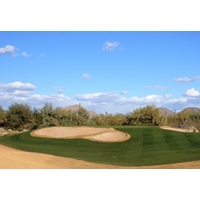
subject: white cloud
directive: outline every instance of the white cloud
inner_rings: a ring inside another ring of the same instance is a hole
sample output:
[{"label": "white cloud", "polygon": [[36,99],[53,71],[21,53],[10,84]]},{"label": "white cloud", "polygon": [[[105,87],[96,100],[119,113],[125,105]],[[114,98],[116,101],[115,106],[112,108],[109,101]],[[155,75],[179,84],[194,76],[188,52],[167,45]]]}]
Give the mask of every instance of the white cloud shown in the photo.
[{"label": "white cloud", "polygon": [[[36,88],[36,86],[30,83],[24,83],[17,81],[18,82],[7,83],[9,84],[1,83],[0,84],[0,98],[1,106],[5,107],[5,108],[16,102],[21,103],[27,103],[31,105],[33,107],[39,107],[44,105],[45,103],[50,102],[55,106],[65,106],[74,103],[69,97],[59,93],[57,94],[43,95],[39,94],[35,94],[33,93]],[[61,89],[57,87],[57,90],[61,91]]]},{"label": "white cloud", "polygon": [[149,95],[144,97],[140,97],[134,96],[130,98],[127,98],[118,94],[119,93],[92,93],[90,94],[76,94],[75,96],[78,101],[82,101],[84,104],[89,106],[90,107],[96,107],[97,111],[102,112],[109,111],[113,112],[112,113],[121,111],[123,113],[132,111],[135,108],[139,106],[152,105],[152,104],[157,105],[159,105],[166,102],[166,98],[165,96],[155,95]]},{"label": "white cloud", "polygon": [[[94,110],[98,113],[103,113],[107,112],[112,113],[119,113],[117,112],[125,113],[130,112],[135,109],[139,107],[143,107],[147,105],[154,105],[157,107],[165,107],[172,110],[172,111],[177,110],[181,110],[187,107],[199,107],[200,105],[200,93],[199,93],[194,90],[190,90],[194,92],[195,93],[188,93],[191,95],[187,97],[175,98],[173,99],[171,94],[159,95],[154,95],[156,94],[149,95],[142,97],[135,96],[129,97],[124,97],[124,95],[120,93],[121,94],[115,93],[117,92],[105,93],[96,93],[80,94],[76,94],[75,96],[77,101],[83,103],[81,104],[87,108],[87,109]],[[193,95],[193,97],[190,96]],[[198,97],[196,96],[199,95]]]},{"label": "white cloud", "polygon": [[172,99],[167,102],[172,104],[176,103],[180,103],[178,104],[185,103],[189,100],[186,98],[174,98],[176,99]]},{"label": "white cloud", "polygon": [[125,90],[124,90],[120,92],[122,93],[120,94],[127,94],[129,92]]},{"label": "white cloud", "polygon": [[58,94],[44,95],[38,94],[34,94],[30,96],[25,100],[31,105],[37,107],[43,106],[44,104],[48,102],[48,103],[52,103],[55,107],[57,106],[62,107],[63,105],[63,107],[70,104],[72,104],[75,102],[72,102],[71,98],[62,94]]},{"label": "white cloud", "polygon": [[64,90],[59,87],[56,87],[54,88],[57,93],[60,94],[64,92]]},{"label": "white cloud", "polygon": [[26,97],[30,95],[32,91],[36,89],[36,88],[37,87],[32,84],[28,83],[24,83],[17,81],[16,82],[8,83],[9,84],[0,83],[0,92],[2,97],[6,97],[12,99],[20,98],[22,97]]},{"label": "white cloud", "polygon": [[113,51],[121,44],[118,42],[110,42],[108,41],[104,43],[103,47],[103,51]]},{"label": "white cloud", "polygon": [[186,93],[185,94],[186,96],[193,97],[200,97],[200,92],[196,90],[193,88],[192,89],[188,89]]},{"label": "white cloud", "polygon": [[64,106],[76,104],[79,102],[87,109],[96,111],[98,113],[106,113],[104,112],[113,113],[124,113],[130,112],[139,107],[142,107],[148,105],[154,105],[158,107],[164,107],[168,108],[172,110],[180,110],[186,107],[200,107],[200,91],[195,90],[194,88],[187,90],[184,97],[178,98],[173,99],[171,94],[159,95],[153,94],[141,97],[137,96],[127,97],[122,93],[126,93],[126,91],[120,92],[112,92],[102,93],[104,92],[81,94],[76,94],[74,100],[67,96],[61,93],[64,91],[59,87],[55,87],[56,94],[43,95],[34,93],[36,88],[36,86],[30,83],[24,83],[18,81],[7,84],[0,82],[0,99],[1,105],[5,108],[16,102],[21,103],[27,103],[33,107],[40,107],[47,103],[51,103],[55,106],[66,107]]},{"label": "white cloud", "polygon": [[166,99],[172,96],[172,94],[165,94],[164,96]]},{"label": "white cloud", "polygon": [[88,79],[92,77],[88,74],[86,73],[85,73],[82,75],[82,78]]},{"label": "white cloud", "polygon": [[27,57],[31,57],[32,55],[33,54],[28,54],[28,53],[24,51],[24,53],[23,51],[21,55],[27,58]]},{"label": "white cloud", "polygon": [[167,86],[162,86],[154,85],[152,86],[147,86],[146,88],[158,90],[163,90],[169,87]]},{"label": "white cloud", "polygon": [[15,46],[9,45],[4,46],[6,47],[0,48],[0,54],[5,54],[13,56],[13,57],[17,55],[16,50],[17,52],[17,48]]},{"label": "white cloud", "polygon": [[32,84],[28,83],[24,83],[17,81],[15,82],[14,82],[6,84],[0,83],[0,91],[3,90],[9,91],[18,90],[33,91],[31,90],[37,89],[35,88],[37,87]]},{"label": "white cloud", "polygon": [[92,93],[90,94],[76,94],[75,96],[78,101],[89,101],[95,103],[111,102],[117,101],[115,100],[119,98],[119,95],[115,93]]},{"label": "white cloud", "polygon": [[130,98],[121,98],[119,102],[121,104],[135,104],[140,105],[155,104],[162,104],[160,103],[164,102],[165,98],[164,97],[159,95],[156,95],[152,94],[154,95],[149,95],[144,97],[140,97],[134,96]]},{"label": "white cloud", "polygon": [[197,77],[190,78],[186,77],[182,78],[177,78],[173,80],[176,82],[184,83],[187,82],[191,82],[196,81],[200,79],[200,76],[195,76]]}]

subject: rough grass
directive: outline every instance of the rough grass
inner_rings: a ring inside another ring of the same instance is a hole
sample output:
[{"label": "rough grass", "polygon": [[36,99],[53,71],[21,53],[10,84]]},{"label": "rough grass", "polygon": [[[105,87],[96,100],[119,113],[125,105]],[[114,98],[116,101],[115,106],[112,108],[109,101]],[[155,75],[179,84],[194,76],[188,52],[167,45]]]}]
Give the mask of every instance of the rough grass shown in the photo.
[{"label": "rough grass", "polygon": [[108,143],[94,142],[83,139],[61,139],[39,138],[30,136],[30,132],[14,135],[8,135],[0,138],[0,144],[26,151],[37,152],[84,160],[92,162],[126,166],[149,166],[153,165],[166,164],[189,161],[200,160],[200,133],[183,133],[166,130],[155,127],[138,127],[122,126],[120,127],[115,127],[117,130],[131,134],[131,139],[127,141],[119,143]]}]

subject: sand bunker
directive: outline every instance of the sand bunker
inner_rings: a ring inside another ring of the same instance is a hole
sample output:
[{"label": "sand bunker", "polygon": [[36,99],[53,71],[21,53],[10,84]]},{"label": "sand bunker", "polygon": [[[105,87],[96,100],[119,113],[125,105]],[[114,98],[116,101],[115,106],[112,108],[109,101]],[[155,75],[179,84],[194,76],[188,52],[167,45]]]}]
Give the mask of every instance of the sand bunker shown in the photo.
[{"label": "sand bunker", "polygon": [[[176,131],[181,132],[190,132],[190,133],[194,132],[194,128],[187,129],[177,128],[173,128],[169,126],[161,126],[160,128],[168,130]],[[195,132],[199,132],[200,131],[195,128]]]},{"label": "sand bunker", "polygon": [[39,137],[58,138],[70,139],[75,138],[81,138],[88,139],[93,141],[102,142],[122,142],[127,140],[130,139],[130,135],[129,134],[118,131],[112,128],[103,128],[83,127],[48,127],[50,128],[45,128],[37,130],[32,132],[31,135],[35,137]]}]

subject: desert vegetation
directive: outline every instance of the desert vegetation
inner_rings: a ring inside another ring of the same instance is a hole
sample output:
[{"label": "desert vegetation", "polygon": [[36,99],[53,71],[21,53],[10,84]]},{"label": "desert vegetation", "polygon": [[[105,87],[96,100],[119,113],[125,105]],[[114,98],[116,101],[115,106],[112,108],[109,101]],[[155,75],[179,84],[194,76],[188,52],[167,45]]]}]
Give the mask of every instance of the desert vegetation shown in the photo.
[{"label": "desert vegetation", "polygon": [[47,103],[41,108],[35,108],[31,109],[31,106],[27,104],[22,104],[16,103],[9,106],[7,110],[4,110],[0,105],[0,126],[9,129],[20,131],[25,130],[29,130],[47,127],[56,126],[120,126],[124,125],[145,126],[161,126],[166,125],[177,128],[193,128],[200,129],[200,112],[193,112],[187,109],[169,116],[160,112],[160,109],[152,105],[136,109],[129,113],[125,114],[115,113],[117,114],[111,114],[107,113],[90,116],[90,114],[85,108],[80,105],[77,110],[66,110],[62,108],[58,107],[54,108],[51,103]]},{"label": "desert vegetation", "polygon": [[200,130],[200,112],[194,113],[190,111],[186,110],[183,110],[183,111],[179,113],[172,116],[168,117],[167,121],[167,125],[171,126],[172,127],[182,128],[186,129],[190,128],[194,128],[195,131],[196,129]]}]

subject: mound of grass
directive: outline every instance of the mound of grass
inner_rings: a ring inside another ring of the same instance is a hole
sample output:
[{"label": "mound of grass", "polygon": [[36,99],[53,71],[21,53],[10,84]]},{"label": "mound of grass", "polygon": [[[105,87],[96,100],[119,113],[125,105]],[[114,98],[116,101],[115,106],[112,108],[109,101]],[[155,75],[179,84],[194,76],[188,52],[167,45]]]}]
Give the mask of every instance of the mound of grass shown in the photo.
[{"label": "mound of grass", "polygon": [[194,133],[183,133],[166,130],[155,127],[138,127],[123,126],[114,128],[117,130],[131,134],[130,140],[119,143],[106,143],[94,142],[83,139],[61,139],[39,138],[30,136],[30,132],[14,135],[8,135],[0,138],[0,144],[26,151],[43,153],[66,157],[74,158],[97,163],[101,163],[125,166],[147,166],[173,163],[197,160],[200,160],[200,134]]}]

